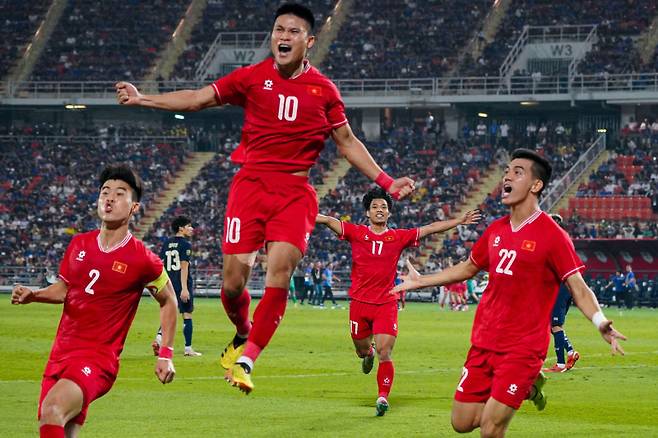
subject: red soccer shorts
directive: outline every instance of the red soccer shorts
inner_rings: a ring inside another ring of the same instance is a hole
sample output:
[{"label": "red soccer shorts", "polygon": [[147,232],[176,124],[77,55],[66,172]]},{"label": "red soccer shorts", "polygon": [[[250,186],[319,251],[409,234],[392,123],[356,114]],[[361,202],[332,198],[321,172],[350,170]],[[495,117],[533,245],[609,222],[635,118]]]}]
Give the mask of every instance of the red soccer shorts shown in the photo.
[{"label": "red soccer shorts", "polygon": [[280,172],[258,172],[241,169],[234,177],[230,190],[224,224],[224,236],[222,248],[224,254],[245,254],[259,250],[265,242],[282,241],[295,245],[304,255],[310,234],[314,228],[318,207],[316,192],[308,182],[308,178]]},{"label": "red soccer shorts", "polygon": [[490,397],[514,409],[518,409],[526,398],[532,385],[539,373],[543,364],[543,357],[530,353],[519,353],[515,352],[499,353],[471,346],[462,372],[462,376],[455,393],[454,399],[460,402],[471,403],[485,403]]},{"label": "red soccer shorts", "polygon": [[42,402],[52,387],[61,379],[67,379],[72,381],[78,385],[81,389],[83,394],[83,403],[81,411],[78,415],[71,420],[79,425],[83,425],[85,421],[89,405],[95,400],[101,397],[109,391],[116,379],[117,371],[116,366],[112,367],[107,365],[107,360],[99,360],[81,357],[59,362],[48,362],[45,369],[42,380],[38,411],[38,417],[40,420]]},{"label": "red soccer shorts", "polygon": [[392,301],[381,304],[373,304],[352,300],[350,303],[349,317],[350,321],[350,331],[352,339],[362,339],[367,338],[373,334],[385,334],[397,336],[398,332],[398,314],[397,301]]}]

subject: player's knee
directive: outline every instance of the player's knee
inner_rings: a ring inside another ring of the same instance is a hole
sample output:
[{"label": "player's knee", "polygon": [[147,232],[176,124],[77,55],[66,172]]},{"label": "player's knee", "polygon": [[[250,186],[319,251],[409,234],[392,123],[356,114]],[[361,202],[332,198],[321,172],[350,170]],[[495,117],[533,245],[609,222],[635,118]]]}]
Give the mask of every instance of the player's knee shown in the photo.
[{"label": "player's knee", "polygon": [[392,348],[390,347],[377,347],[377,351],[378,359],[380,362],[384,361],[388,361],[392,360]]},{"label": "player's knee", "polygon": [[552,326],[551,329],[552,333],[556,333],[562,331],[563,331],[563,327],[560,325],[556,326]]},{"label": "player's knee", "polygon": [[369,355],[369,348],[364,348],[366,349],[361,348],[357,348],[356,351],[356,353],[359,358],[363,358]]},{"label": "player's knee", "polygon": [[498,423],[494,421],[488,420],[490,421],[483,421],[480,427],[480,437],[492,438],[504,436],[505,427],[504,423]]},{"label": "player's knee", "polygon": [[61,406],[56,399],[54,400],[44,400],[41,407],[41,418],[40,423],[45,424],[64,425],[66,423],[65,418],[64,411]]},{"label": "player's knee", "polygon": [[466,419],[458,417],[453,415],[451,419],[451,424],[455,432],[462,433],[468,433],[474,430],[477,426],[472,423],[474,422],[470,419]]}]

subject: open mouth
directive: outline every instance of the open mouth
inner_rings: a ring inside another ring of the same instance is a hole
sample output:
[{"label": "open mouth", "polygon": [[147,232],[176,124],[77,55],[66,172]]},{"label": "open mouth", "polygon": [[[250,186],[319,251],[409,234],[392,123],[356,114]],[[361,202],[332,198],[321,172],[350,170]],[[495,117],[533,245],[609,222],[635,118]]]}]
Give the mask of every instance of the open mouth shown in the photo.
[{"label": "open mouth", "polygon": [[105,213],[109,213],[112,212],[112,206],[108,204],[104,207],[104,211]]},{"label": "open mouth", "polygon": [[279,52],[282,53],[289,53],[292,49],[293,48],[289,45],[285,44],[279,44],[278,47]]},{"label": "open mouth", "polygon": [[504,184],[503,187],[502,193],[502,197],[506,197],[512,192],[512,188],[510,184]]}]

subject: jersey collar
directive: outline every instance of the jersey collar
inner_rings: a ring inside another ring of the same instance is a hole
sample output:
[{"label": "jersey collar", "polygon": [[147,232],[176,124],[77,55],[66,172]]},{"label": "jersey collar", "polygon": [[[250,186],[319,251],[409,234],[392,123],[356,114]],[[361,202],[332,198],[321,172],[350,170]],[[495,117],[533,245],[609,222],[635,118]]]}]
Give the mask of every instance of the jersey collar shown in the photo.
[{"label": "jersey collar", "polygon": [[132,235],[130,231],[129,230],[123,240],[114,246],[106,250],[102,247],[100,236],[100,232],[98,233],[97,238],[97,242],[99,250],[104,253],[109,253],[114,251],[126,245],[132,237]]},{"label": "jersey collar", "polygon": [[[308,59],[304,59],[303,62],[303,67],[301,72],[289,78],[286,79],[290,80],[293,80],[299,77],[308,71],[311,67],[310,61]],[[279,73],[279,69],[273,57],[272,59],[272,64],[274,69]]]},{"label": "jersey collar", "polygon": [[511,221],[511,216],[510,219],[510,225],[512,232],[516,232],[520,231],[523,227],[533,222],[541,215],[542,211],[540,210],[536,210],[536,211],[519,225],[519,226],[515,228]]}]

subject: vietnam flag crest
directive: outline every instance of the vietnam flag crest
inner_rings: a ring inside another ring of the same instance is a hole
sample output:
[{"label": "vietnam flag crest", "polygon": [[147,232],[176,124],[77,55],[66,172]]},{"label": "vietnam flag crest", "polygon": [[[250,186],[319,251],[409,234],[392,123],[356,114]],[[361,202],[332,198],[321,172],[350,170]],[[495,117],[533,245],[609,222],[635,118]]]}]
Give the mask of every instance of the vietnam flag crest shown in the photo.
[{"label": "vietnam flag crest", "polygon": [[308,93],[314,96],[322,96],[322,87],[314,85],[308,85],[307,88]]},{"label": "vietnam flag crest", "polygon": [[536,241],[524,240],[521,247],[524,250],[532,252],[535,251],[536,245]]},{"label": "vietnam flag crest", "polygon": [[125,274],[127,270],[128,265],[124,263],[118,261],[114,261],[112,266],[112,270],[121,274]]}]

